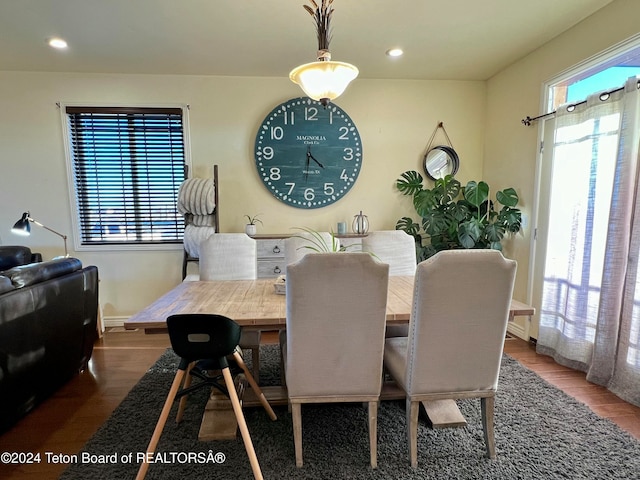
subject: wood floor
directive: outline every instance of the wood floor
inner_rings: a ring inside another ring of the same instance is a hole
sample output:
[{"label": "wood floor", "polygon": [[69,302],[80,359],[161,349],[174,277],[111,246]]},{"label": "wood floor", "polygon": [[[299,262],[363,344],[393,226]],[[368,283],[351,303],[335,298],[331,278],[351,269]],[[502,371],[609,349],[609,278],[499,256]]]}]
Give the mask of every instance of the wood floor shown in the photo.
[{"label": "wood floor", "polygon": [[[65,464],[56,464],[45,459],[45,452],[56,454],[75,454],[104,421],[143,375],[169,345],[168,337],[162,334],[146,335],[141,332],[109,331],[96,345],[89,370],[73,379],[48,400],[39,406],[12,429],[0,436],[0,452],[24,452],[41,453],[42,463],[29,465],[14,465],[0,464],[0,479],[56,479],[65,468]],[[640,439],[640,408],[627,404],[603,388],[589,383],[585,379],[585,375],[558,365],[548,357],[537,355],[533,346],[519,339],[507,339],[504,351],[551,383],[588,405],[598,414],[615,422],[621,427]],[[277,335],[264,335],[265,343],[276,343]]]}]

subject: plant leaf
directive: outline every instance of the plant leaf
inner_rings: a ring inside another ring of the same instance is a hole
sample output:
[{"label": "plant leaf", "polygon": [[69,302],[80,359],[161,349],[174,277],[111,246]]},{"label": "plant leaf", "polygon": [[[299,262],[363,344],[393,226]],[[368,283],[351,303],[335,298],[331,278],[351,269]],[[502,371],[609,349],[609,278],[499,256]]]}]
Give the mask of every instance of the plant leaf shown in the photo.
[{"label": "plant leaf", "polygon": [[521,224],[522,220],[521,215],[521,211],[518,209],[505,206],[501,210],[497,218],[496,222],[500,223],[506,230],[512,233],[517,233],[521,228]]},{"label": "plant leaf", "polygon": [[410,235],[415,237],[418,233],[420,229],[420,225],[418,223],[414,222],[412,218],[408,217],[403,217],[397,221],[395,228],[397,230],[401,230]]},{"label": "plant leaf", "polygon": [[472,205],[479,208],[482,204],[488,200],[489,188],[488,184],[482,181],[477,183],[474,181],[469,181],[463,191],[463,195],[466,200]]},{"label": "plant leaf", "polygon": [[436,236],[444,233],[448,231],[450,224],[449,218],[445,215],[442,215],[442,212],[437,210],[432,210],[423,215],[423,227],[426,233],[431,236]]},{"label": "plant leaf", "polygon": [[332,233],[332,243],[330,246],[325,242],[320,233],[312,229],[304,227],[292,227],[295,229],[308,233],[311,237],[307,237],[300,235],[293,235],[293,237],[304,239],[310,244],[299,247],[300,249],[308,249],[318,253],[329,253],[337,251],[337,243],[334,235]]},{"label": "plant leaf", "polygon": [[437,208],[438,204],[435,196],[431,190],[419,190],[414,196],[413,201],[414,207],[417,213],[422,217],[426,216],[430,212],[435,208]]},{"label": "plant leaf", "polygon": [[472,219],[461,223],[458,228],[458,239],[462,247],[467,249],[474,248],[477,242],[480,238],[482,231],[482,226],[481,222],[476,219]]},{"label": "plant leaf", "polygon": [[487,225],[484,230],[485,235],[487,240],[491,243],[500,243],[504,235],[504,227],[497,223],[493,223]]},{"label": "plant leaf", "polygon": [[433,190],[435,195],[438,199],[438,203],[443,204],[454,201],[459,195],[461,188],[461,183],[451,175],[447,175],[443,178],[435,180],[435,184]]},{"label": "plant leaf", "polygon": [[418,172],[414,171],[407,171],[401,174],[401,178],[397,179],[396,187],[397,187],[399,191],[405,195],[414,195],[418,192],[423,189],[422,182],[423,182],[423,178]]},{"label": "plant leaf", "polygon": [[496,193],[496,197],[497,201],[506,206],[511,207],[515,207],[519,200],[517,193],[514,188],[508,188],[503,190]]}]

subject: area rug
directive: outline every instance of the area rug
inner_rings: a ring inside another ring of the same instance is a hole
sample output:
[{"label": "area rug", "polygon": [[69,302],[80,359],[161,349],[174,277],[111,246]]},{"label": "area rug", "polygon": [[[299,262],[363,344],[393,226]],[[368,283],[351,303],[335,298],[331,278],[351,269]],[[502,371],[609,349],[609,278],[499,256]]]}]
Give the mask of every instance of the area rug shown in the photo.
[{"label": "area rug", "polygon": [[[458,401],[459,406],[468,423],[468,427],[432,430],[424,419],[420,421],[418,444],[418,468],[412,469],[409,465],[405,425],[404,401],[381,402],[378,420],[378,470],[370,469],[366,409],[361,404],[303,406],[303,435],[304,467],[295,468],[291,417],[286,407],[275,408],[279,420],[271,422],[264,411],[258,408],[246,409],[247,422],[265,479],[598,479],[638,479],[640,474],[640,442],[608,420],[599,417],[586,406],[570,397],[505,355],[503,360],[496,403],[496,429],[497,461],[486,460],[478,400]],[[145,451],[175,372],[177,357],[168,349],[144,376],[104,424],[77,455],[78,460],[62,474],[61,479],[133,479],[139,466],[139,456]],[[169,418],[147,477],[151,479],[253,479],[241,438],[229,441],[198,442],[197,437],[207,392],[191,395],[183,422],[178,425]],[[260,353],[263,363],[261,380],[267,384],[279,380],[279,356],[276,346],[265,346]]]}]

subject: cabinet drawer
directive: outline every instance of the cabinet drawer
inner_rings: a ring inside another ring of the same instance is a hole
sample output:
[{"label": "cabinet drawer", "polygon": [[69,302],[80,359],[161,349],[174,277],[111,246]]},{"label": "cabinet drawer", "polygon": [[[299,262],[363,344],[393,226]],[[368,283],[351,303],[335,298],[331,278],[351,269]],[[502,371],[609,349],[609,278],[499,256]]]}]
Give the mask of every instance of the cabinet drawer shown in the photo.
[{"label": "cabinet drawer", "polygon": [[263,260],[261,259],[257,261],[257,272],[258,278],[263,278],[276,277],[285,273],[284,257],[277,259]]},{"label": "cabinet drawer", "polygon": [[284,257],[284,239],[261,239],[257,241],[257,255],[259,259],[266,258],[274,258]]}]

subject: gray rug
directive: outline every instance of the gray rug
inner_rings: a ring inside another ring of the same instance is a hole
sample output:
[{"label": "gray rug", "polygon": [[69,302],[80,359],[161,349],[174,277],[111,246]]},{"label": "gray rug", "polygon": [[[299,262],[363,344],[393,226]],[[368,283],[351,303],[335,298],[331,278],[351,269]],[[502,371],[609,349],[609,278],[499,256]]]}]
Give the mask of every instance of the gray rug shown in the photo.
[{"label": "gray rug", "polygon": [[[609,421],[601,418],[509,357],[504,356],[496,405],[496,439],[498,459],[494,462],[485,458],[478,400],[459,401],[460,408],[469,423],[466,428],[432,430],[422,420],[419,430],[418,469],[409,468],[405,427],[404,402],[385,402],[380,405],[378,421],[378,470],[370,469],[365,407],[361,405],[324,405],[303,407],[303,430],[304,468],[295,468],[291,419],[285,407],[275,408],[279,420],[272,423],[262,409],[246,409],[248,425],[265,479],[624,479],[640,479],[640,442]],[[169,349],[132,390],[112,415],[78,454],[78,462],[67,469],[60,479],[133,479],[138,469],[137,454],[145,451],[175,371],[177,359]],[[197,435],[207,393],[191,395],[184,421],[178,426],[171,419],[166,425],[157,451],[163,453],[150,468],[147,479],[253,479],[241,438],[231,441],[197,442]],[[279,377],[277,348],[263,347],[264,383],[276,382]]]}]

